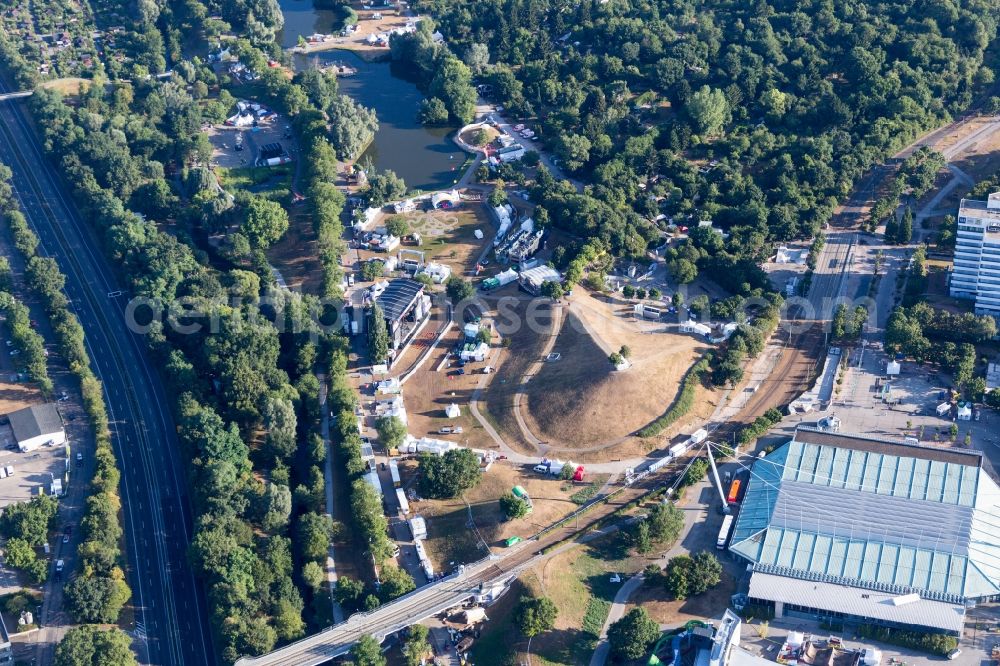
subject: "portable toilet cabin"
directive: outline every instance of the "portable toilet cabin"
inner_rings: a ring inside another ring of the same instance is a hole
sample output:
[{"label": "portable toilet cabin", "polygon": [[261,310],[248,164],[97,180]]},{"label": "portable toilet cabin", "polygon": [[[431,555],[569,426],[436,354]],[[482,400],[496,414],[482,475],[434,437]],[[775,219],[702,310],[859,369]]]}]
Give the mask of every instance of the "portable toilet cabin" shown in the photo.
[{"label": "portable toilet cabin", "polygon": [[526,491],[523,487],[518,485],[512,488],[512,493],[526,504],[528,508],[528,513],[531,513],[533,509],[533,502],[530,497]]},{"label": "portable toilet cabin", "polygon": [[427,538],[427,532],[426,523],[423,517],[419,516],[414,516],[408,520],[410,530],[415,541]]}]

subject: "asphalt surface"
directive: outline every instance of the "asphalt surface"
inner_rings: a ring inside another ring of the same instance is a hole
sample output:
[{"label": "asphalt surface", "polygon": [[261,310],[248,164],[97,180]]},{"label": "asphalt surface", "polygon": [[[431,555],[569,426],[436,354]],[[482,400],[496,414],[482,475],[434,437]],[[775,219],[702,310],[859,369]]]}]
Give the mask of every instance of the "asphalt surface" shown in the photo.
[{"label": "asphalt surface", "polygon": [[[56,259],[67,278],[65,291],[83,327],[94,371],[103,383],[114,448],[120,465],[126,555],[135,616],[134,645],[143,664],[215,664],[207,622],[206,604],[186,557],[193,530],[190,507],[186,499],[184,475],[168,401],[145,350],[143,341],[125,325],[125,296],[108,296],[122,289],[91,232],[81,218],[56,170],[44,157],[40,143],[17,102],[0,103],[0,159],[14,171],[13,181],[21,207],[41,242],[40,252]],[[9,90],[0,83],[0,94]]]}]

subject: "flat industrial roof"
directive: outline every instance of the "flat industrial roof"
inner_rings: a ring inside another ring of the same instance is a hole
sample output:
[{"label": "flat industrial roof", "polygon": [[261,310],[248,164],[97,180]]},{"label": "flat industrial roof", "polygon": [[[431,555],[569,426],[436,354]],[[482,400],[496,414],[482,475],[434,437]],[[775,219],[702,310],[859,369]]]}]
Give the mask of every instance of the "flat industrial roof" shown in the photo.
[{"label": "flat industrial roof", "polygon": [[807,577],[817,576],[828,582],[895,591],[918,591],[924,596],[946,601],[1000,594],[1000,488],[978,464],[982,457],[968,452],[911,446],[880,440],[800,429],[792,440],[756,461],[733,531],[731,550],[757,564],[781,567]]},{"label": "flat industrial roof", "polygon": [[974,450],[945,449],[939,447],[915,445],[888,439],[855,434],[824,431],[806,427],[799,427],[795,436],[795,441],[812,444],[834,446],[838,448],[855,450],[955,463],[959,464],[981,466],[982,453]]},{"label": "flat industrial roof", "polygon": [[898,605],[900,595],[863,588],[833,584],[816,580],[806,580],[755,571],[751,577],[748,596],[754,599],[776,601],[863,617],[957,633],[961,632],[964,626],[965,604],[919,599]]},{"label": "flat industrial roof", "polygon": [[397,321],[405,315],[424,288],[423,284],[415,280],[407,279],[396,279],[391,281],[383,292],[377,297],[376,302],[383,311],[385,318],[391,321]]}]

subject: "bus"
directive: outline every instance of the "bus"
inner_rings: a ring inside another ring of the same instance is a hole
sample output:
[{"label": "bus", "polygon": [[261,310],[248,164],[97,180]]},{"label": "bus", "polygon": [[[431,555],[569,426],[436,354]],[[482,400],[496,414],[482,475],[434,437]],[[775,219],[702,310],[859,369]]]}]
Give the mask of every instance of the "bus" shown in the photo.
[{"label": "bus", "polygon": [[730,514],[725,516],[718,536],[716,545],[717,549],[724,549],[729,538],[733,522],[733,515]]},{"label": "bus", "polygon": [[729,505],[735,504],[738,502],[741,485],[741,479],[734,479],[731,484],[727,498],[727,501]]},{"label": "bus", "polygon": [[504,541],[504,545],[508,548],[513,546],[522,541],[521,537],[517,536],[513,536]]}]

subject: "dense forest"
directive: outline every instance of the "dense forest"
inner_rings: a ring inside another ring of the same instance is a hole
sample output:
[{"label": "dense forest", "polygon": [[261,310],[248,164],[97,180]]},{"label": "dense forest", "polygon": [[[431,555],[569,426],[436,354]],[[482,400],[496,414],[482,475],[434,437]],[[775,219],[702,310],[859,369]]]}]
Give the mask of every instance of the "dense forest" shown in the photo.
[{"label": "dense forest", "polygon": [[[180,441],[185,453],[197,522],[190,558],[206,585],[217,650],[227,664],[243,654],[259,654],[331,622],[323,563],[333,531],[342,529],[325,515],[322,468],[328,451],[319,433],[319,371],[330,371],[333,409],[349,408],[350,390],[339,385],[347,368],[335,318],[323,318],[317,298],[276,291],[264,252],[287,229],[289,200],[275,201],[246,191],[220,192],[218,178],[205,167],[210,151],[201,123],[221,121],[234,103],[230,81],[197,58],[177,62],[170,80],[99,81],[69,103],[60,94],[40,89],[29,104],[42,129],[46,147],[71,185],[79,207],[101,235],[106,249],[129,283],[131,293],[165,305],[185,301],[185,309],[166,318],[152,308],[148,342],[170,388]],[[238,57],[263,73],[253,94],[291,117],[305,166],[299,184],[318,237],[323,270],[322,295],[339,295],[343,194],[335,188],[338,154],[346,157],[375,121],[345,106],[334,79],[313,70],[290,78],[265,64],[276,48],[269,39],[255,40],[252,30],[230,45]],[[391,552],[383,508],[366,483],[351,484],[352,525],[380,564]],[[396,582],[378,591],[345,577],[340,597],[346,608],[371,608],[414,587],[404,571],[385,565],[381,578]],[[339,452],[351,481],[362,474],[360,439],[338,432]],[[214,28],[213,19],[190,3],[180,8],[202,34]],[[178,330],[194,310],[218,322],[218,329]],[[221,248],[206,243],[207,234],[228,235]],[[162,54],[169,57],[171,39],[165,40]]]},{"label": "dense forest", "polygon": [[584,236],[599,235],[616,253],[639,254],[659,238],[663,225],[708,219],[742,237],[758,233],[772,241],[814,236],[864,171],[925,130],[967,106],[994,83],[986,52],[997,31],[998,2],[860,1],[749,2],[664,0],[652,1],[488,0],[472,5],[444,0],[422,0],[414,5],[434,16],[451,49],[474,67],[488,54],[491,64],[484,77],[493,98],[519,117],[538,119],[540,135],[570,173],[591,184],[583,196],[556,187],[543,202],[556,224]]}]

